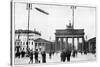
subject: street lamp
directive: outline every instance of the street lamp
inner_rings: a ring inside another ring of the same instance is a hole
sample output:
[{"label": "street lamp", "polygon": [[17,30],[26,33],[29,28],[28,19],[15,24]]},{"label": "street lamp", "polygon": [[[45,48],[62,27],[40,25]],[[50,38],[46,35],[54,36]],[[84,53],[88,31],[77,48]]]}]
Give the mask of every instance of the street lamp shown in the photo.
[{"label": "street lamp", "polygon": [[[30,17],[30,10],[32,10],[32,3],[28,3],[26,4],[26,8],[28,11],[28,27],[27,40],[27,51],[29,47],[28,46],[29,34],[29,29]],[[35,7],[36,10],[44,14],[49,15],[49,13],[48,13],[43,10],[39,8]]]}]

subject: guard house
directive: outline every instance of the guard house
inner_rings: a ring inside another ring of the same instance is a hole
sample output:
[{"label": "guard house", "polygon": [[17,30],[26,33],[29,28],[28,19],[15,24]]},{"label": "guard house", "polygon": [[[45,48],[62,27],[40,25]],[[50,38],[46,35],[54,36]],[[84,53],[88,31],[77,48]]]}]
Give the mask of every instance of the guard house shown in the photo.
[{"label": "guard house", "polygon": [[[81,51],[83,51],[84,41],[84,29],[73,29],[72,25],[71,24],[70,22],[69,25],[68,24],[67,29],[57,29],[55,34],[56,48],[55,48],[57,51],[62,50],[65,48],[66,49],[71,49],[71,46],[73,51],[75,48],[74,43],[74,39],[77,38],[78,46],[79,44],[79,38],[82,38],[82,44]],[[71,38],[72,38],[72,45],[70,44],[68,44],[68,39]],[[65,40],[65,45],[64,42],[64,38]]]}]

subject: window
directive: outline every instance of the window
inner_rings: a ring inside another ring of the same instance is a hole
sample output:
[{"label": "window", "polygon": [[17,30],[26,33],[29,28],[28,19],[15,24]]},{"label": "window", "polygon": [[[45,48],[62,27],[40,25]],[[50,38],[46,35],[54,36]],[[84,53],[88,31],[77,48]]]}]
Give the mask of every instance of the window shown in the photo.
[{"label": "window", "polygon": [[41,43],[39,43],[39,46],[41,46]]},{"label": "window", "polygon": [[26,42],[26,45],[28,45],[28,42]]},{"label": "window", "polygon": [[33,41],[32,44],[33,46]]},{"label": "window", "polygon": [[30,42],[27,43],[30,45]]},{"label": "window", "polygon": [[23,42],[23,45],[25,45],[25,42]]},{"label": "window", "polygon": [[35,43],[35,48],[37,45],[37,43]]}]

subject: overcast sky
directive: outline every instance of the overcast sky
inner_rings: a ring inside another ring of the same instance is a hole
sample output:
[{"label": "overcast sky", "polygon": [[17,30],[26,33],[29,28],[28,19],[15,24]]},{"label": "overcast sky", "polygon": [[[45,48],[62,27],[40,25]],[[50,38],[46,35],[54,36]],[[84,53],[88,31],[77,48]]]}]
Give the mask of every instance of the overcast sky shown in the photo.
[{"label": "overcast sky", "polygon": [[[70,20],[72,23],[72,8],[71,10],[70,6],[55,6],[51,5],[53,6],[49,5],[39,5],[33,4],[32,7],[32,9],[30,13],[30,30],[32,30],[36,29],[36,30],[41,32],[42,36],[42,38],[49,40],[51,36],[51,40],[55,40],[55,33],[56,29],[66,29],[66,25],[70,24],[69,23]],[[95,8],[79,7],[78,6],[75,10],[75,17],[74,21],[75,19],[74,28],[77,29],[84,29],[85,31],[85,35],[86,37],[86,34],[88,39],[92,38],[96,36],[95,31]],[[27,25],[28,23],[28,10],[26,8],[26,4],[20,4],[16,3],[15,6],[15,29],[28,29]],[[40,12],[33,8],[37,7],[49,13],[49,15],[44,14]]]}]

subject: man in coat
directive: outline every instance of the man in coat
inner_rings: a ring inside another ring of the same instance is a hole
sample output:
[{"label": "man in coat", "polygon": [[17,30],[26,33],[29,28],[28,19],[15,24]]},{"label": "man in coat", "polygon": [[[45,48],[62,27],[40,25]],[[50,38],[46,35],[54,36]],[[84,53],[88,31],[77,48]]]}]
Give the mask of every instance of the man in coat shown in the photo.
[{"label": "man in coat", "polygon": [[36,49],[35,53],[34,51],[35,59],[35,63],[38,63],[38,50]]},{"label": "man in coat", "polygon": [[46,54],[44,50],[42,53],[42,63],[46,63]]},{"label": "man in coat", "polygon": [[67,61],[69,62],[70,60],[71,52],[72,51],[68,50],[66,52]]}]

